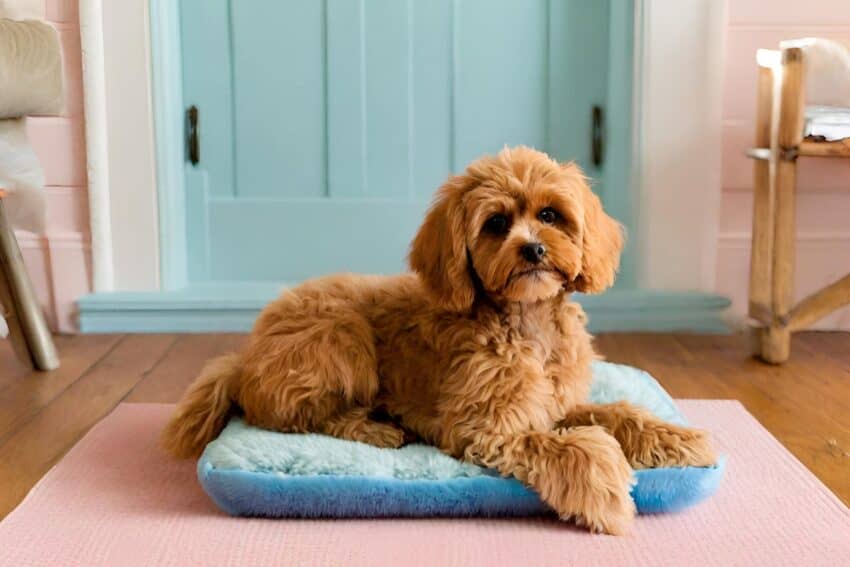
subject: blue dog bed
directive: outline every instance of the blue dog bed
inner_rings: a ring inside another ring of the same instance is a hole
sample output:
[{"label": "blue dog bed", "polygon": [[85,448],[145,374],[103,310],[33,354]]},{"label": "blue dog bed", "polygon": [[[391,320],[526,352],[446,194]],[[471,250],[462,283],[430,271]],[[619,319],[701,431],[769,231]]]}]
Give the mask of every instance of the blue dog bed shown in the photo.
[{"label": "blue dog bed", "polygon": [[[291,518],[416,517],[436,516],[451,517],[512,517],[551,514],[551,510],[534,492],[513,478],[502,478],[492,471],[453,459],[431,446],[416,444],[397,449],[384,449],[316,434],[285,434],[253,428],[233,418],[218,438],[207,446],[198,464],[198,477],[205,491],[220,508],[231,515]],[[722,459],[715,467],[658,468],[637,471],[632,495],[639,513],[673,512],[695,504],[714,493],[721,479],[725,463]],[[631,367],[596,361],[591,397],[594,402],[603,403],[624,400],[643,406],[667,421],[684,425],[685,421],[670,397],[648,373]]]}]

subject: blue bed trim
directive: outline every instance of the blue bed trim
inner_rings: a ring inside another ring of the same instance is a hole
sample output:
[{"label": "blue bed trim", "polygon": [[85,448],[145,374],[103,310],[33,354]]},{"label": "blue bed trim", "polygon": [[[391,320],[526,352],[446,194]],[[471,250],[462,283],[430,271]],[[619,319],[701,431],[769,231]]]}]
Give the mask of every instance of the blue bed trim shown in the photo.
[{"label": "blue bed trim", "polygon": [[[417,517],[522,517],[543,515],[553,513],[535,493],[514,479],[486,476],[445,480],[404,480],[384,478],[327,475],[282,477],[268,474],[238,470],[217,470],[202,458],[198,465],[198,475],[203,488],[220,509],[235,516],[302,518]],[[690,467],[640,470],[636,472],[637,483],[631,491],[639,513],[646,514],[678,511],[704,500],[716,491],[725,469],[725,457],[715,467],[703,468]]]}]

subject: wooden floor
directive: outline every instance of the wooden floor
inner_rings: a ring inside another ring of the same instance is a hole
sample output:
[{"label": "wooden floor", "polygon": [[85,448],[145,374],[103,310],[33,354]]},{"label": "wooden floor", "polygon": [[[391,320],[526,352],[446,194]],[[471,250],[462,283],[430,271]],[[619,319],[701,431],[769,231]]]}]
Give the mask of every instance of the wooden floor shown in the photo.
[{"label": "wooden floor", "polygon": [[[244,339],[242,335],[84,335],[57,337],[63,367],[51,373],[33,373],[17,365],[7,341],[0,341],[0,519],[16,506],[32,486],[95,424],[121,402],[174,402],[208,357],[238,348]],[[771,432],[846,503],[850,504],[850,334],[806,333],[795,338],[791,362],[776,368],[751,359],[744,336],[655,335],[651,334],[610,334],[597,337],[597,348],[611,361],[631,364],[651,371],[674,397],[739,399]]]}]

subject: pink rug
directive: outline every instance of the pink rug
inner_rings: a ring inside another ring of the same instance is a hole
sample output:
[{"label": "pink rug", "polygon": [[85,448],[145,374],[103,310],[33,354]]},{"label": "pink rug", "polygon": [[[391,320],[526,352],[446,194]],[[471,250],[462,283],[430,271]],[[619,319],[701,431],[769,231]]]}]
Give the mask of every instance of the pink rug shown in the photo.
[{"label": "pink rug", "polygon": [[850,554],[850,511],[792,456],[735,401],[681,401],[683,412],[696,424],[712,430],[722,451],[729,455],[726,477],[714,498],[681,514],[637,518],[633,533],[624,537],[596,536],[552,520],[407,520],[309,521],[236,519],[217,511],[196,482],[194,463],[169,461],[156,447],[158,432],[172,406],[122,404],[86,436],[30,493],[24,502],[0,524],[0,566],[59,565],[235,565],[484,565],[726,565],[846,565]]}]

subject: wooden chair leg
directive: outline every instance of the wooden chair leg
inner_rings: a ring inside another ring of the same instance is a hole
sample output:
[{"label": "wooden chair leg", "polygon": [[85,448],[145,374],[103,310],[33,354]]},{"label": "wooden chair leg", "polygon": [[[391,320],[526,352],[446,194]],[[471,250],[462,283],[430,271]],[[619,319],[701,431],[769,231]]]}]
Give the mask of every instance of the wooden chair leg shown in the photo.
[{"label": "wooden chair leg", "polygon": [[790,315],[789,328],[793,331],[806,329],[810,325],[834,311],[850,304],[850,273],[840,279],[810,295],[794,307]]},{"label": "wooden chair leg", "polygon": [[795,261],[795,207],[797,164],[796,152],[802,140],[804,105],[802,51],[798,48],[789,48],[782,51],[782,81],[779,105],[779,118],[771,144],[772,152],[777,154],[778,160],[775,165],[774,190],[774,227],[772,253],[771,291],[773,319],[763,335],[762,346],[762,359],[775,364],[785,362],[790,354],[791,332],[789,326],[791,310],[793,306],[793,285]]},{"label": "wooden chair leg", "polygon": [[781,364],[787,361],[790,355],[790,348],[791,336],[789,328],[782,326],[772,325],[763,329],[762,328],[761,341],[760,357],[765,361],[772,364]]},{"label": "wooden chair leg", "polygon": [[773,319],[763,335],[762,350],[761,356],[768,362],[776,364],[784,362],[789,358],[791,334],[788,326],[790,311],[793,305],[793,284],[795,260],[795,206],[796,160],[781,160],[777,165],[775,188],[775,214],[772,262],[771,290]]},{"label": "wooden chair leg", "polygon": [[[789,358],[792,333],[803,329],[835,310],[850,304],[850,274],[810,295],[793,307],[793,284],[795,264],[795,208],[797,161],[803,143],[802,134],[805,109],[805,97],[803,75],[803,54],[800,48],[787,48],[779,52],[759,51],[759,71],[756,126],[756,147],[760,151],[750,154],[759,160],[754,164],[754,199],[752,249],[749,295],[749,315],[755,322],[749,331],[752,354],[772,363],[782,363]],[[807,149],[804,155],[839,155],[827,152],[816,154]],[[774,72],[781,63],[781,73]]]},{"label": "wooden chair leg", "polygon": [[[774,152],[771,160],[758,159],[754,161],[754,198],[752,232],[748,310],[750,318],[758,322],[758,327],[751,329],[751,345],[754,356],[759,356],[763,353],[761,347],[762,333],[759,327],[771,324],[772,316],[771,286],[773,237],[775,229],[773,188],[770,175],[771,163],[776,161]],[[771,146],[771,119],[773,108],[774,73],[771,67],[759,67],[755,143],[755,148],[766,148]]]}]

